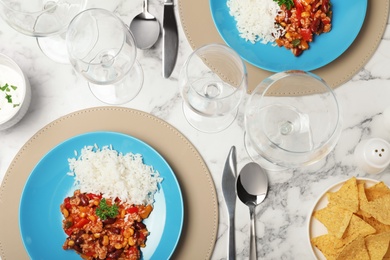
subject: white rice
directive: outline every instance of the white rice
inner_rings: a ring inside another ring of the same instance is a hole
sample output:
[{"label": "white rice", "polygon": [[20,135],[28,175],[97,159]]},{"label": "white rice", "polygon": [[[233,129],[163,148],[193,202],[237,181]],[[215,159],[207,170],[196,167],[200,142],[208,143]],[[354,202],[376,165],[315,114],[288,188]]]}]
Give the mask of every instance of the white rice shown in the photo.
[{"label": "white rice", "polygon": [[275,27],[275,18],[280,8],[276,2],[272,0],[228,0],[227,5],[230,9],[229,14],[232,15],[237,23],[237,28],[241,37],[252,43],[259,41],[265,45],[269,42],[273,42],[283,34],[282,28]]},{"label": "white rice", "polygon": [[74,176],[75,180],[75,185],[77,185],[81,192],[85,192],[97,194],[103,193],[103,197],[113,199],[118,198],[122,201],[132,204],[152,204],[154,201],[154,195],[158,189],[158,185],[162,180],[158,172],[154,170],[152,166],[144,165],[142,155],[129,153],[123,155],[110,147],[106,146],[100,149],[96,146],[89,146],[82,149],[79,157],[68,159],[70,170],[68,174]]}]

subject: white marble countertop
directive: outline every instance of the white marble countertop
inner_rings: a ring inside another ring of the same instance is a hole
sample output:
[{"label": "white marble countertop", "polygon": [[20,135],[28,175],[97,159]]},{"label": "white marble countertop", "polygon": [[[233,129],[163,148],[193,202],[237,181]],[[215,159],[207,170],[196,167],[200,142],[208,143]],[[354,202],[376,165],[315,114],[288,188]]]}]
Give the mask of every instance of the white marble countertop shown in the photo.
[{"label": "white marble countertop", "polygon": [[[390,168],[377,175],[369,175],[357,168],[353,155],[356,145],[363,139],[378,137],[390,141],[390,131],[385,129],[382,112],[390,105],[390,23],[375,54],[358,74],[345,84],[335,90],[343,110],[344,125],[340,140],[334,150],[328,157],[310,168],[290,170],[269,174],[270,188],[267,199],[257,207],[257,242],[259,259],[312,259],[307,233],[307,222],[310,211],[319,195],[332,184],[353,176],[374,178],[390,185]],[[0,132],[0,181],[2,180],[13,158],[28,139],[48,123],[64,115],[85,108],[104,105],[91,94],[84,80],[77,76],[70,65],[58,64],[50,60],[40,51],[35,39],[16,32],[0,19],[0,52],[13,58],[21,67],[29,79],[32,87],[32,104],[25,118],[13,128]],[[179,23],[179,54],[175,70],[169,79],[163,79],[161,72],[161,38],[152,49],[138,52],[138,59],[144,70],[145,81],[140,93],[133,101],[123,106],[148,112],[170,123],[185,135],[198,149],[211,171],[218,194],[220,213],[220,222],[216,244],[212,259],[225,259],[227,254],[227,216],[221,192],[221,179],[224,162],[231,146],[236,145],[238,154],[238,169],[242,168],[249,160],[244,148],[243,139],[243,111],[241,107],[238,119],[226,130],[217,134],[207,134],[199,132],[188,125],[182,113],[178,82],[179,71],[185,60],[192,51]],[[237,259],[247,259],[249,252],[249,210],[237,199],[236,220]],[[108,1],[96,0],[91,2],[88,7],[101,7],[114,11],[127,23],[141,11],[141,1],[130,1],[118,0]],[[154,14],[161,20],[163,0],[151,1],[149,11]],[[176,5],[176,16],[179,17]]]}]

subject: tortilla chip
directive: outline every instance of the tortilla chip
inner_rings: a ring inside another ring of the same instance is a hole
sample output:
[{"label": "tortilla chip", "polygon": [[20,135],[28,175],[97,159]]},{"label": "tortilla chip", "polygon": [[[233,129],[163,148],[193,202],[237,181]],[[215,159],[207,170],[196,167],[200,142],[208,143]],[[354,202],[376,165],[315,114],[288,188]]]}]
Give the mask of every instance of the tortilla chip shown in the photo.
[{"label": "tortilla chip", "polygon": [[387,194],[375,199],[376,200],[370,201],[366,204],[362,204],[360,205],[361,209],[365,211],[371,215],[373,217],[382,223],[388,225],[390,225],[390,194]]},{"label": "tortilla chip", "polygon": [[363,220],[370,225],[376,230],[376,234],[388,232],[390,232],[390,225],[386,225],[380,222],[374,218],[372,217],[362,217]]},{"label": "tortilla chip", "polygon": [[384,256],[383,259],[385,260],[389,260],[390,258],[390,247],[389,247],[387,252]]},{"label": "tortilla chip", "polygon": [[366,189],[366,194],[368,201],[371,201],[376,199],[385,195],[389,195],[390,194],[390,190],[383,181],[382,181]]},{"label": "tortilla chip", "polygon": [[329,205],[334,205],[341,208],[348,210],[355,213],[358,211],[359,207],[358,195],[357,182],[355,177],[352,177],[344,183],[338,191],[334,192],[328,192],[327,195],[329,201]]},{"label": "tortilla chip", "polygon": [[371,216],[371,215],[362,209],[362,204],[367,204],[368,202],[365,191],[365,183],[363,182],[358,182],[357,186],[358,190],[359,208],[359,210],[355,213],[359,216],[366,218],[370,218]]},{"label": "tortilla chip", "polygon": [[311,241],[312,245],[318,248],[323,254],[326,258],[328,260],[335,260],[340,253],[342,249],[343,248],[335,248],[334,245],[339,242],[337,241],[340,240],[331,235],[327,234],[320,236],[311,239]]},{"label": "tortilla chip", "polygon": [[384,257],[388,250],[390,241],[390,233],[382,233],[380,234],[370,235],[365,238],[365,244],[369,254],[371,260],[380,260]]},{"label": "tortilla chip", "polygon": [[354,259],[365,260],[369,260],[370,258],[369,254],[366,248],[364,238],[362,237],[358,237],[358,238],[354,240],[343,248],[343,249],[339,255],[336,259],[339,260],[350,260],[352,255]]},{"label": "tortilla chip", "polygon": [[342,239],[342,243],[341,243],[334,245],[337,247],[341,247],[350,243],[359,237],[364,237],[368,235],[376,233],[376,231],[372,226],[368,224],[363,220],[359,217],[354,214],[353,214],[351,218],[351,219],[350,223],[345,232]]},{"label": "tortilla chip", "polygon": [[348,226],[351,219],[353,213],[350,211],[340,208],[333,206],[329,206],[322,209],[318,210],[313,213],[313,216],[319,220],[327,229],[329,233],[333,235],[337,238],[341,239],[345,231]]}]

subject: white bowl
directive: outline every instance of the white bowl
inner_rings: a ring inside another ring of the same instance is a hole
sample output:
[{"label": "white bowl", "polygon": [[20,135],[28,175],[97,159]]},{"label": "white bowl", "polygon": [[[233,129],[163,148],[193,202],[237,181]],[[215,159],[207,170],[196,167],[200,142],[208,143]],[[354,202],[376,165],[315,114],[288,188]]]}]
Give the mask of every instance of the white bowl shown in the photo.
[{"label": "white bowl", "polygon": [[[17,123],[23,118],[27,111],[29,107],[31,99],[31,88],[28,80],[25,76],[23,72],[17,64],[10,58],[4,54],[0,54],[0,130],[4,130],[9,128],[13,126]],[[8,83],[8,88],[4,87]]]}]

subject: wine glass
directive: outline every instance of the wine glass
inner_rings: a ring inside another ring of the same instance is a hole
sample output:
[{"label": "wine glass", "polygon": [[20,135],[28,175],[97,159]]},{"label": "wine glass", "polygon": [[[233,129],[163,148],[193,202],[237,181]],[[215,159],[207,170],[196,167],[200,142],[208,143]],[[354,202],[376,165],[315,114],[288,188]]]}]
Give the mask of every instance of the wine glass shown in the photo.
[{"label": "wine glass", "polygon": [[197,49],[189,56],[182,69],[179,78],[180,91],[183,98],[183,112],[189,124],[200,131],[208,133],[213,133],[221,131],[227,128],[235,119],[237,115],[239,105],[247,89],[247,74],[245,65],[239,55],[233,50],[225,45],[212,43],[201,47]]},{"label": "wine glass", "polygon": [[93,8],[84,11],[77,15],[71,22],[68,29],[66,39],[69,56],[71,63],[75,70],[87,80],[91,91],[100,100],[108,104],[123,104],[133,99],[139,92],[143,83],[143,71],[136,59],[137,52],[134,38],[128,27],[124,24],[122,20],[113,13],[103,9]]},{"label": "wine glass", "polygon": [[36,37],[38,45],[44,54],[54,61],[61,63],[69,63],[65,41],[65,34],[68,26],[73,17],[86,8],[85,7],[88,0],[0,0],[0,15],[10,26],[19,32],[29,36]]},{"label": "wine glass", "polygon": [[277,73],[262,81],[253,92],[247,101],[245,112],[245,147],[252,160],[269,170],[279,170],[287,168],[303,167],[317,162],[326,156],[335,147],[341,132],[341,114],[339,105],[333,90],[319,77],[313,73],[301,71],[286,71]]}]

